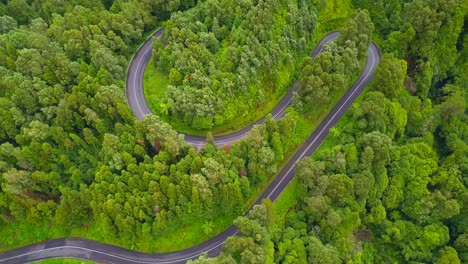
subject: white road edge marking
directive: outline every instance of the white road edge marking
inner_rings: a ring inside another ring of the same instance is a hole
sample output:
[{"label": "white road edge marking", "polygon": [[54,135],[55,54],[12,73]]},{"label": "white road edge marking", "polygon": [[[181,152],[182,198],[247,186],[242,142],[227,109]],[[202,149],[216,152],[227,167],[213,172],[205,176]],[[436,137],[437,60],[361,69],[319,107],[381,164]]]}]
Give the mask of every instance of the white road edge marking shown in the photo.
[{"label": "white road edge marking", "polygon": [[[138,89],[136,87],[137,74],[139,73],[139,69],[140,69],[143,62],[142,58],[146,56],[151,47],[151,45],[148,45],[149,46],[145,48],[142,56],[139,60],[137,65],[136,70],[134,73],[134,80],[133,84],[134,84],[133,88],[136,101],[138,108],[142,115],[142,118],[148,114],[143,111],[139,102],[139,98],[137,94]],[[151,41],[149,40],[142,45],[144,46],[146,45]]]},{"label": "white road edge marking", "polygon": [[[336,116],[357,91],[360,85],[366,80],[369,75],[369,74],[373,73],[373,70],[370,70],[366,75],[359,83],[356,87],[356,88],[337,110],[316,137],[302,153],[298,158],[296,162],[300,160],[304,157],[305,154],[321,135],[326,129],[331,122],[333,121]],[[270,198],[276,190],[286,178],[286,174],[287,175],[295,168],[294,164],[288,171],[285,175],[285,176],[275,187],[270,193],[266,198]],[[369,49],[372,54],[372,64],[370,68],[371,69],[374,67],[375,61],[374,57],[375,55],[371,46]],[[280,194],[277,198],[280,196],[284,189],[280,192]],[[276,202],[275,198],[272,202]]]},{"label": "white road edge marking", "polygon": [[[0,262],[4,262],[13,259],[18,258],[36,253],[38,253],[55,250],[58,249],[67,249],[65,248],[83,250],[88,252],[92,252],[105,255],[112,257],[113,257],[127,261],[130,261],[136,263],[159,263],[163,264],[168,263],[174,263],[191,259],[199,256],[212,250],[225,243],[226,239],[222,242],[217,244],[216,246],[212,247],[207,250],[200,253],[195,254],[189,257],[184,258],[176,260],[164,261],[143,261],[135,260],[128,258],[97,250],[76,246],[64,246],[56,247],[45,249],[38,250],[26,253],[12,257],[0,260]],[[237,235],[236,231],[233,235]]]}]

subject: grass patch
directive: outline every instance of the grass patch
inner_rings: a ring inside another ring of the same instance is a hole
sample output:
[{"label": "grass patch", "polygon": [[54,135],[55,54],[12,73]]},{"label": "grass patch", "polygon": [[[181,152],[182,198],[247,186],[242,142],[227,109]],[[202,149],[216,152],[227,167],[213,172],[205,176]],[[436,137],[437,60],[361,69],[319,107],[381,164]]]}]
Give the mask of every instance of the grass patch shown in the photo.
[{"label": "grass patch", "polygon": [[164,98],[166,97],[166,93],[169,83],[168,75],[162,72],[156,68],[153,62],[153,58],[151,58],[149,62],[145,71],[144,78],[144,94],[148,103],[149,107],[152,109],[153,113],[159,116],[164,117],[164,115],[160,113],[162,112],[161,104],[164,103]]},{"label": "grass patch", "polygon": [[72,259],[58,258],[56,259],[49,259],[36,262],[32,262],[38,264],[87,264],[96,263],[91,261],[87,261],[76,259]]},{"label": "grass patch", "polygon": [[224,218],[213,219],[213,228],[211,234],[205,234],[203,229],[204,221],[197,221],[188,226],[183,227],[176,230],[158,238],[155,241],[155,251],[160,253],[171,252],[175,251],[189,248],[202,243],[208,240],[218,234],[222,232],[232,225],[233,218],[228,217],[222,217]]},{"label": "grass patch", "polygon": [[346,22],[352,12],[354,12],[354,8],[352,7],[351,0],[333,0],[331,1],[321,1],[321,4],[319,6],[319,10],[317,20],[317,24],[315,34],[315,40],[318,41],[324,37],[328,32],[337,30]]},{"label": "grass patch", "polygon": [[298,192],[297,190],[299,185],[299,181],[297,177],[294,177],[278,198],[276,202],[275,203],[274,209],[275,221],[280,222],[284,222],[284,218],[289,210],[294,207],[297,203],[299,198],[298,196]]},{"label": "grass patch", "polygon": [[[98,227],[93,223],[88,225],[84,225],[80,228],[67,229],[54,225],[50,225],[46,222],[34,224],[23,221],[16,221],[3,226],[0,232],[0,237],[13,239],[5,239],[0,242],[0,252],[45,240],[64,237],[77,237],[90,239],[144,252],[155,252],[162,253],[175,251],[185,249],[201,243],[222,232],[232,224],[233,219],[228,217],[213,219],[213,226],[211,234],[205,234],[203,228],[204,222],[202,221],[192,223],[191,225],[173,230],[169,230],[165,233],[159,236],[155,236],[148,240],[142,240],[138,241],[134,244],[125,243],[124,241],[112,241],[102,235]],[[49,262],[51,263],[62,263],[63,259],[53,260],[59,262]],[[81,263],[79,262],[69,262],[72,263]]]},{"label": "grass patch", "polygon": [[[112,241],[101,235],[99,228],[95,224],[85,225],[79,228],[68,229],[46,223],[47,222],[34,224],[23,221],[16,221],[3,226],[0,232],[0,237],[13,239],[5,239],[0,242],[0,253],[18,247],[51,239],[65,237],[77,237],[90,239],[123,247],[125,248],[134,249],[145,252],[156,252],[160,253],[171,252],[188,248],[201,243],[224,231],[232,224],[233,219],[228,217],[213,219],[213,226],[211,234],[205,234],[203,228],[204,222],[202,221],[192,223],[191,225],[173,230],[169,230],[166,233],[148,240],[142,240],[138,241],[134,244],[124,243],[124,241]],[[64,259],[58,259],[51,262],[43,262],[46,263],[63,263]],[[82,263],[78,261],[69,263]]]},{"label": "grass patch", "polygon": [[[99,230],[94,223],[88,224],[84,224],[80,227],[70,229],[55,225],[52,225],[47,222],[35,223],[35,224],[24,221],[14,221],[14,222],[3,225],[0,231],[0,237],[5,238],[11,238],[9,239],[4,239],[0,240],[0,252],[1,252],[18,247],[51,239],[65,237],[78,237],[90,239],[98,241],[105,241],[105,238],[101,235]],[[113,244],[110,240],[105,242]]]},{"label": "grass patch", "polygon": [[207,132],[211,132],[212,134],[217,136],[230,134],[239,130],[251,124],[256,122],[269,113],[276,107],[283,97],[287,94],[287,90],[277,96],[273,94],[269,93],[265,96],[267,96],[266,102],[256,107],[255,111],[249,113],[234,120],[230,123],[214,127],[212,129],[204,131],[198,131],[198,133],[205,136]]}]

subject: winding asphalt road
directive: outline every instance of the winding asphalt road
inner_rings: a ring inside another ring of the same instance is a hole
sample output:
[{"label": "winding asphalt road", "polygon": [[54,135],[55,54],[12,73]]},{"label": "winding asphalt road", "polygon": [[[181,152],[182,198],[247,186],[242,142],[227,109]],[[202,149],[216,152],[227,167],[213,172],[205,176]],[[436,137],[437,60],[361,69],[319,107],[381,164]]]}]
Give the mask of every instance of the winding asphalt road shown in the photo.
[{"label": "winding asphalt road", "polygon": [[[147,65],[152,55],[152,39],[151,37],[145,41],[134,56],[129,66],[127,75],[126,92],[127,100],[135,115],[141,121],[145,115],[153,114],[148,104],[144,94],[143,81],[144,73]],[[259,120],[242,129],[227,135],[215,137],[215,143],[220,147],[226,144],[229,145],[243,138],[247,137],[249,131],[255,126],[264,122],[265,116]],[[276,120],[284,116],[285,111],[292,101],[293,93],[298,90],[294,85],[271,112],[273,118]],[[333,40],[340,34],[337,32],[332,32],[322,39],[312,54],[313,58],[321,52],[324,44]],[[185,135],[185,140],[196,148],[204,146],[206,138],[201,136]],[[162,35],[164,28],[160,28],[154,32],[153,36],[160,38]]]},{"label": "winding asphalt road", "polygon": [[[221,251],[223,243],[228,237],[236,234],[236,228],[233,226],[204,243],[188,249],[176,252],[160,254],[151,254],[138,252],[86,239],[72,238],[61,238],[19,248],[0,254],[0,264],[24,263],[53,258],[73,258],[105,263],[133,263],[137,264],[154,263],[168,264],[177,263],[182,263],[206,253],[210,256],[215,256]],[[301,148],[283,169],[272,183],[256,202],[260,203],[265,197],[275,201],[286,187],[295,174],[295,164],[304,157],[312,155],[322,142],[328,133],[330,128],[333,127],[364,89],[374,76],[374,71],[381,58],[380,52],[375,43],[371,43],[367,52],[368,56],[365,67],[358,79],[316,129]],[[142,119],[144,115],[152,114],[144,98],[142,84],[144,71],[151,56],[151,39],[148,39],[140,48],[134,57],[130,65],[127,81],[127,96],[130,106],[138,118]],[[219,145],[228,144],[243,138],[252,127],[251,126],[230,135],[216,138],[215,142]],[[292,95],[295,88],[293,87],[276,108],[271,112],[275,118],[280,118],[291,101]],[[331,41],[337,37],[339,33],[333,32],[320,41],[312,55],[315,56],[321,52],[325,43]],[[205,138],[200,137],[186,136],[186,140],[196,147],[203,145]],[[155,36],[160,37],[162,33],[162,28],[155,32]],[[263,119],[256,122],[261,123]]]}]

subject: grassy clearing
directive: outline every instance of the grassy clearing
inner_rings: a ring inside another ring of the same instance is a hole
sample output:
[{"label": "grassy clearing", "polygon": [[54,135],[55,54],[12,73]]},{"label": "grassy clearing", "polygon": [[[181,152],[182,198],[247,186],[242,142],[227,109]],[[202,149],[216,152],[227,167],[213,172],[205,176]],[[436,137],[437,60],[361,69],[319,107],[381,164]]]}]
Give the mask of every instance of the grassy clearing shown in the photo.
[{"label": "grassy clearing", "polygon": [[299,199],[297,190],[299,185],[299,181],[298,178],[294,177],[283,192],[281,194],[278,198],[274,205],[274,211],[275,221],[278,223],[284,223],[284,219],[288,211],[296,205]]},{"label": "grassy clearing", "polygon": [[[12,238],[10,239],[4,239],[0,241],[0,252],[15,248],[17,247],[51,239],[63,237],[78,237],[90,239],[98,241],[105,241],[104,237],[100,235],[100,231],[95,224],[86,224],[79,228],[69,229],[54,225],[50,225],[49,223],[45,222],[33,224],[25,221],[16,221],[11,223],[3,225],[0,231],[0,237],[5,238]],[[106,242],[113,244],[111,240]]]},{"label": "grassy clearing", "polygon": [[76,259],[68,259],[59,258],[55,259],[50,259],[37,262],[33,262],[33,263],[40,264],[89,264],[94,263],[96,262],[87,261]]},{"label": "grassy clearing", "polygon": [[149,106],[155,114],[159,116],[164,117],[164,116],[161,112],[162,110],[160,105],[165,102],[164,100],[169,83],[168,75],[158,70],[155,66],[152,57],[149,62],[145,71],[144,78],[144,94],[148,102]]},{"label": "grassy clearing", "polygon": [[228,217],[224,217],[213,220],[213,231],[209,234],[205,234],[203,229],[204,221],[198,221],[193,223],[189,226],[184,227],[180,228],[161,237],[155,241],[155,251],[160,253],[171,252],[189,248],[202,243],[208,240],[216,235],[222,232],[230,226],[232,225],[233,218]]},{"label": "grassy clearing", "polygon": [[[55,238],[68,237],[77,237],[90,239],[145,252],[155,252],[162,253],[175,251],[185,249],[201,243],[223,231],[232,224],[233,219],[228,217],[215,219],[213,222],[213,228],[211,234],[205,234],[203,229],[204,221],[196,222],[188,226],[174,230],[169,230],[164,234],[149,240],[142,240],[138,241],[134,244],[126,244],[121,241],[110,241],[100,234],[99,228],[95,225],[85,225],[81,228],[67,229],[45,223],[32,224],[24,221],[12,223],[4,226],[0,231],[0,237],[9,237],[13,239],[0,241],[0,252],[37,242]],[[54,261],[49,263],[64,263],[62,258],[57,260],[50,260]],[[72,263],[82,263],[80,262],[69,262]]]}]

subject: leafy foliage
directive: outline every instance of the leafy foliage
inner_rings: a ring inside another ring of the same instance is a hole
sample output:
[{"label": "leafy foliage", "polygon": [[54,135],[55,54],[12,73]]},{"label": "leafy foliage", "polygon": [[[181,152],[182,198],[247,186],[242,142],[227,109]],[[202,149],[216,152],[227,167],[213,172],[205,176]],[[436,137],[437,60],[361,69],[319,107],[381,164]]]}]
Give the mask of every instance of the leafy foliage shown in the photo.
[{"label": "leafy foliage", "polygon": [[330,101],[331,94],[341,91],[348,88],[355,74],[359,69],[359,61],[363,59],[367,56],[366,52],[372,37],[372,30],[373,26],[366,12],[360,12],[353,15],[351,19],[346,23],[340,31],[340,35],[336,42],[327,43],[323,52],[313,59],[308,57],[303,63],[300,81],[299,100],[294,102],[295,108],[299,111],[307,110],[311,108],[320,109]]},{"label": "leafy foliage", "polygon": [[154,60],[159,68],[169,73],[171,84],[167,93],[171,118],[179,119],[197,129],[204,130],[227,123],[233,122],[238,117],[245,117],[268,99],[282,95],[289,86],[296,62],[300,58],[313,36],[316,18],[315,5],[312,1],[280,1],[276,0],[244,1],[208,0],[187,12],[181,13],[174,13],[167,23],[163,41],[156,40],[153,49]]}]

